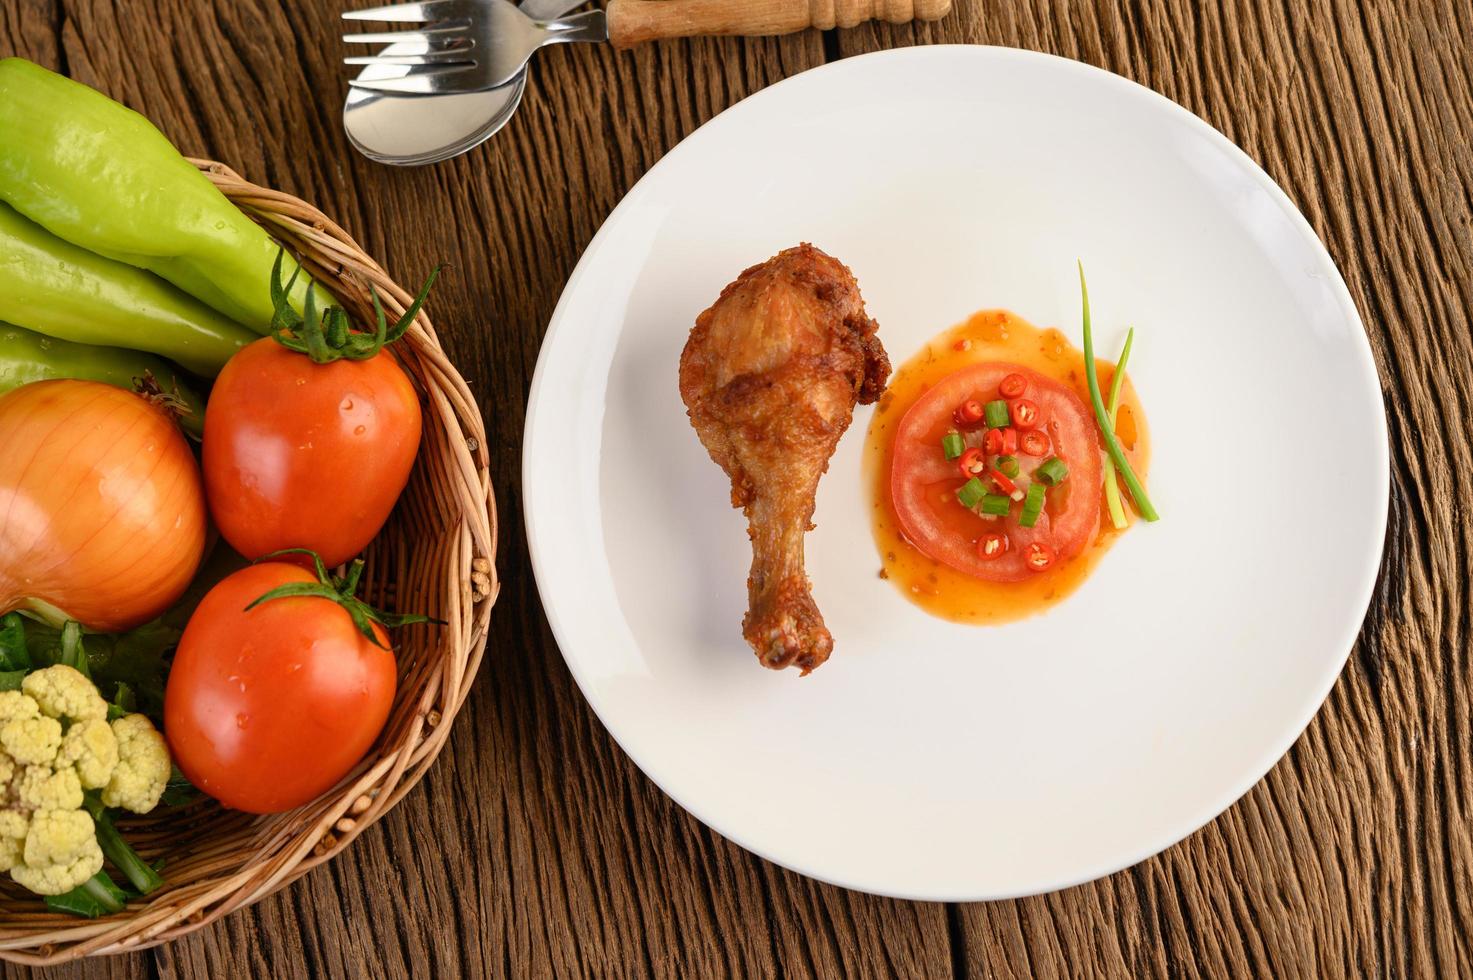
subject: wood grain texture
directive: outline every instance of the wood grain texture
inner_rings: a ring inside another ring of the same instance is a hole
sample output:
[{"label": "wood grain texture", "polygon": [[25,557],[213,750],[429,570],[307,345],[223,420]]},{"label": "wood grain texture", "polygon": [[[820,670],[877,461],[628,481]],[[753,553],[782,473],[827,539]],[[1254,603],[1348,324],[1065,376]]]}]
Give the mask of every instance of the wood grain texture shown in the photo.
[{"label": "wood grain texture", "polygon": [[[417,791],[338,860],[270,899],[170,948],[55,971],[58,976],[1213,976],[1473,976],[1473,716],[1473,593],[1473,448],[1466,430],[1473,415],[1473,230],[1473,7],[1464,0],[1228,0],[1210,5],[1163,0],[959,0],[945,21],[756,40],[671,42],[624,53],[579,46],[542,55],[520,114],[487,148],[433,168],[403,172],[371,165],[349,150],[336,118],[344,86],[332,4],[259,0],[0,0],[0,54],[22,54],[95,85],[151,116],[185,151],[228,161],[247,176],[317,202],[406,282],[444,258],[455,264],[435,296],[435,323],[485,407],[505,532],[499,566],[504,582],[483,675],[440,763]],[[760,87],[829,59],[906,43],[1007,43],[1099,64],[1164,93],[1226,132],[1280,182],[1330,248],[1365,319],[1386,394],[1394,471],[1387,558],[1362,635],[1328,702],[1288,757],[1223,817],[1155,859],[1104,880],[1038,899],[951,907],[876,899],[811,882],[748,855],[687,817],[637,772],[591,715],[561,661],[540,610],[521,532],[519,446],[525,401],[540,337],[565,279],[602,219],[645,169],[705,119]]]},{"label": "wood grain texture", "polygon": [[737,5],[726,0],[682,0],[678,4],[662,0],[610,0],[607,6],[609,40],[618,48],[663,39],[714,36],[750,36],[783,35],[810,28],[851,27],[871,19],[899,23],[914,19],[936,20],[948,13],[951,0],[745,0]]}]

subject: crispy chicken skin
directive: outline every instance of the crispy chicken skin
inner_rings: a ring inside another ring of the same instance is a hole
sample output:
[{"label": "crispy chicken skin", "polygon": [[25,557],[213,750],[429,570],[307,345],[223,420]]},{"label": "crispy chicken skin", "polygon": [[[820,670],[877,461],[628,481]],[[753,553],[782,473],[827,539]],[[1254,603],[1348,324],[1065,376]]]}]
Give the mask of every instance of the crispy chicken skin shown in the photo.
[{"label": "crispy chicken skin", "polygon": [[876,333],[877,323],[867,316],[857,282],[845,265],[806,242],[743,272],[697,320],[680,359],[680,391],[693,427],[710,455],[732,480],[732,506],[741,508],[748,519],[753,558],[748,580],[749,604],[742,631],[763,665],[775,669],[796,665],[805,675],[828,659],[834,642],[814,601],[804,566],[804,535],[810,528],[818,482],[852,417],[854,405],[875,402],[890,375],[890,362]]}]

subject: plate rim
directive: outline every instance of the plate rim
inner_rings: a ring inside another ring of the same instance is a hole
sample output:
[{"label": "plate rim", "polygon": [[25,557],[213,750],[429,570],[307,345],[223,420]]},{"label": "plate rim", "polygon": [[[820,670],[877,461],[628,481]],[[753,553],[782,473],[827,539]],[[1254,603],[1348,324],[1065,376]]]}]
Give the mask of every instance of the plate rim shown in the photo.
[{"label": "plate rim", "polygon": [[1249,774],[1228,786],[1197,813],[1181,821],[1185,829],[1164,842],[1130,854],[1126,859],[1112,858],[1038,887],[992,892],[944,890],[916,892],[847,880],[774,857],[743,839],[724,818],[710,816],[692,805],[652,773],[628,746],[590,693],[591,682],[563,644],[567,633],[556,605],[539,539],[533,454],[553,342],[564,329],[567,307],[627,205],[638,201],[668,165],[700,133],[735,109],[814,74],[862,71],[878,61],[931,59],[937,56],[1036,61],[1053,69],[1088,76],[1096,85],[1117,86],[1126,98],[1145,98],[1228,152],[1320,252],[1331,272],[1330,288],[1347,321],[1359,327],[1360,344],[1354,344],[1359,372],[1355,382],[1381,394],[1381,381],[1366,327],[1335,258],[1296,203],[1260,164],[1229,137],[1194,112],[1153,89],[1101,67],[1041,51],[993,45],[923,44],[855,55],[798,72],[750,94],[691,131],[649,168],[610,211],[584,250],[563,287],[544,334],[529,392],[522,444],[523,522],[538,596],[559,651],[587,705],[621,751],[645,777],[692,818],[749,853],[795,873],[831,885],[878,896],[911,901],[969,902],[1006,900],[1042,895],[1103,879],[1165,852],[1215,821],[1251,791],[1288,755],[1318,714],[1344,670],[1369,611],[1384,559],[1390,502],[1390,459],[1388,426],[1382,398],[1375,441],[1378,508],[1374,561],[1368,561],[1352,606],[1362,612],[1337,640],[1344,652],[1330,664],[1306,700],[1301,719],[1285,727],[1287,735],[1245,770]]}]

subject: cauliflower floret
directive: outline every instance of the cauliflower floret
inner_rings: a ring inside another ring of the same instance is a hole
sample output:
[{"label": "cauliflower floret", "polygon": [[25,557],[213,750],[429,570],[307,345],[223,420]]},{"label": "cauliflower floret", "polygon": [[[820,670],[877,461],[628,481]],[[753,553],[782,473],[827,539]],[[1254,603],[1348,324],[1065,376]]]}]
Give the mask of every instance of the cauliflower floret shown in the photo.
[{"label": "cauliflower floret", "polygon": [[[22,682],[23,691],[0,691],[0,800],[8,796],[10,807],[23,811],[80,809],[83,786],[94,788],[105,785],[117,760],[116,740],[105,720],[107,707],[89,680],[71,667],[56,666],[29,674]],[[64,734],[62,717],[71,722]]]},{"label": "cauliflower floret", "polygon": [[22,682],[22,691],[34,701],[42,714],[55,719],[65,718],[75,722],[107,718],[107,705],[90,680],[72,667],[59,664],[29,673]]},{"label": "cauliflower floret", "polygon": [[[145,813],[156,807],[172,771],[165,741],[143,714],[128,715],[109,725],[107,705],[90,680],[74,668],[58,665],[26,675],[20,691],[0,691],[0,872],[9,871],[13,880],[38,895],[58,895],[84,883],[101,869],[104,859],[92,815],[84,806],[84,790],[99,790],[104,805]],[[132,852],[123,844],[119,845],[125,857]]]},{"label": "cauliflower floret", "polygon": [[39,717],[41,713],[36,702],[30,697],[18,690],[7,690],[0,693],[0,724],[15,720],[21,720]]},{"label": "cauliflower floret", "polygon": [[110,807],[121,807],[137,813],[148,813],[157,805],[171,774],[171,762],[166,742],[147,717],[141,714],[131,714],[112,722],[112,729],[117,741],[118,762],[101,794],[104,804]]},{"label": "cauliflower floret", "polygon": [[78,774],[75,768],[69,766],[58,769],[35,765],[26,767],[13,785],[19,803],[24,807],[35,810],[68,810],[80,808],[83,804],[83,794]]},{"label": "cauliflower floret", "polygon": [[64,893],[84,883],[103,867],[103,855],[96,839],[94,822],[88,812],[74,810],[41,810],[32,817],[23,848],[22,861],[10,868],[11,878],[34,893],[42,895],[56,895]]},{"label": "cauliflower floret", "polygon": [[75,723],[66,732],[56,756],[56,764],[74,766],[83,789],[97,789],[106,785],[111,777],[118,762],[118,744],[112,729],[104,719],[94,719]]},{"label": "cauliflower floret", "polygon": [[0,746],[15,762],[25,765],[49,765],[55,758],[62,741],[62,728],[59,721],[50,717],[35,717],[23,719],[13,719],[0,726]]},{"label": "cauliflower floret", "polygon": [[11,810],[0,810],[0,871],[7,871],[22,861],[25,839],[30,826],[30,818],[19,811]]}]

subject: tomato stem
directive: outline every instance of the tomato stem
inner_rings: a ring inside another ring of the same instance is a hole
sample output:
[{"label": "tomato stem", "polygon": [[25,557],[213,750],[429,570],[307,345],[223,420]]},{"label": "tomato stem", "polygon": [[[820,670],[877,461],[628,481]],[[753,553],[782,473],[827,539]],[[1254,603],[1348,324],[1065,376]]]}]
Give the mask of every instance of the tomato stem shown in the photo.
[{"label": "tomato stem", "polygon": [[299,262],[284,285],[281,278],[285,249],[280,249],[272,269],[271,294],[274,310],[270,326],[270,336],[287,349],[307,355],[317,364],[326,364],[339,359],[368,360],[378,355],[385,346],[400,339],[417,316],[443,266],[438,266],[431,272],[411,305],[394,324],[390,327],[376,291],[370,283],[370,291],[375,317],[373,332],[353,331],[347,311],[335,305],[319,312],[314,290],[307,290],[301,315],[291,305],[290,296],[303,267]]},{"label": "tomato stem", "polygon": [[389,649],[379,639],[372,627],[375,623],[388,629],[419,623],[446,625],[445,621],[420,614],[394,614],[377,609],[360,599],[355,594],[365,566],[363,559],[355,559],[348,567],[347,573],[341,577],[331,576],[318,553],[306,548],[289,548],[270,553],[261,557],[258,562],[295,554],[311,557],[318,582],[292,582],[270,590],[244,608],[247,612],[269,601],[292,597],[314,597],[326,599],[340,605],[349,615],[358,631],[381,649]]}]

